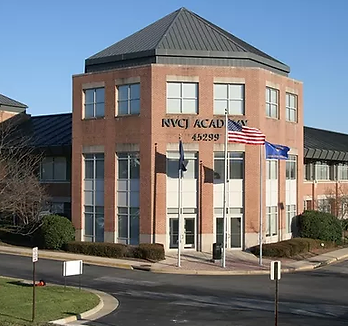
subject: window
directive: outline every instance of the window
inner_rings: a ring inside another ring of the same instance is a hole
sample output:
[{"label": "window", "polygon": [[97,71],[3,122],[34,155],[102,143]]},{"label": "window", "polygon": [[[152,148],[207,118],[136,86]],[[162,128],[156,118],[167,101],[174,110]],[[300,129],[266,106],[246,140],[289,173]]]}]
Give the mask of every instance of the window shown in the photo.
[{"label": "window", "polygon": [[40,180],[43,181],[66,181],[66,158],[64,157],[46,157],[42,160],[40,168]]},{"label": "window", "polygon": [[[183,179],[197,179],[198,174],[197,153],[193,152],[185,152],[185,159],[184,163],[186,167],[187,170],[183,172]],[[167,155],[167,177],[171,178],[175,178],[174,179],[179,177],[179,153],[172,152],[168,152]]]},{"label": "window", "polygon": [[297,95],[292,94],[290,93],[286,93],[286,120],[292,122],[297,122],[297,113],[298,99]]},{"label": "window", "polygon": [[167,82],[167,113],[180,114],[178,113],[196,114],[198,111],[198,83],[181,83]]},{"label": "window", "polygon": [[119,242],[135,245],[139,243],[139,204],[140,196],[139,198],[140,184],[140,161],[138,152],[130,152],[128,153],[117,153],[118,159],[118,170],[117,193],[117,202],[118,210],[117,214],[118,218],[118,236]]},{"label": "window", "polygon": [[267,87],[266,88],[266,115],[267,117],[278,118],[278,103],[279,91],[275,89]]},{"label": "window", "polygon": [[[228,162],[227,160],[228,167],[228,179],[244,179],[244,152],[228,152]],[[214,152],[214,178],[215,182],[224,182],[225,166],[224,152]]]},{"label": "window", "polygon": [[306,181],[310,181],[313,180],[313,165],[310,163],[305,163],[304,178]]},{"label": "window", "polygon": [[278,215],[277,206],[269,206],[271,207],[266,207],[266,236],[273,236],[277,235],[277,221]]},{"label": "window", "polygon": [[267,180],[277,180],[278,178],[278,160],[268,159],[266,161],[266,176]]},{"label": "window", "polygon": [[84,205],[85,227],[85,239],[94,242],[104,242],[104,154],[85,154],[84,159],[85,166],[84,185]]},{"label": "window", "polygon": [[316,180],[329,180],[330,178],[330,167],[327,163],[323,162],[316,162],[315,166],[315,170]]},{"label": "window", "polygon": [[286,180],[296,180],[297,162],[297,157],[293,155],[289,155],[287,160],[286,161]]},{"label": "window", "polygon": [[331,213],[331,206],[330,199],[318,199],[317,202],[317,207],[318,211],[329,213]]},{"label": "window", "polygon": [[287,233],[291,233],[292,231],[292,226],[293,220],[297,213],[296,212],[296,205],[286,205],[286,231]]},{"label": "window", "polygon": [[93,118],[104,117],[104,88],[97,88],[95,89],[87,89],[83,92],[85,93],[84,116],[86,118]]},{"label": "window", "polygon": [[238,84],[214,84],[214,114],[225,114],[225,109],[228,109],[228,114],[233,115],[244,115],[245,112],[244,107],[244,85]]},{"label": "window", "polygon": [[338,168],[338,176],[339,180],[348,180],[348,165],[346,164],[339,164],[337,168]]},{"label": "window", "polygon": [[118,86],[118,115],[126,115],[139,114],[140,112],[140,83],[136,83],[138,84],[133,84]]}]

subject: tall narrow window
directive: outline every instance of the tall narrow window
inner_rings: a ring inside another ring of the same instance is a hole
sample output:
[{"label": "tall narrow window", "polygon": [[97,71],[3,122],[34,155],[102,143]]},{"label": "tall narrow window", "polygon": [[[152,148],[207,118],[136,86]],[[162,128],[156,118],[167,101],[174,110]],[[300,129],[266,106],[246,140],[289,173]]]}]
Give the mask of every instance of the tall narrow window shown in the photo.
[{"label": "tall narrow window", "polygon": [[84,205],[85,227],[85,238],[90,241],[97,242],[104,242],[104,154],[85,154],[84,157],[85,168],[84,183]]},{"label": "tall narrow window", "polygon": [[274,118],[278,118],[278,106],[279,90],[267,87],[266,88],[266,116],[269,117]]},{"label": "tall narrow window", "polygon": [[140,112],[140,83],[135,83],[137,84],[131,84],[118,86],[118,115],[126,115],[139,114]]},{"label": "tall narrow window", "polygon": [[297,95],[292,94],[290,93],[286,93],[286,120],[292,122],[297,122],[297,113],[298,99]]},{"label": "tall narrow window", "polygon": [[139,153],[117,153],[118,159],[118,181],[117,194],[118,202],[117,200],[118,210],[118,237],[119,241],[128,244],[139,244],[139,201],[140,179],[140,164]]},{"label": "tall narrow window", "polygon": [[96,88],[94,89],[86,89],[84,92],[84,97],[85,101],[84,106],[84,117],[87,118],[91,118],[104,117],[104,88]]},{"label": "tall narrow window", "polygon": [[294,155],[289,155],[287,160],[286,161],[286,180],[296,180],[297,168],[297,157]]},{"label": "tall narrow window", "polygon": [[179,114],[181,113],[196,114],[198,111],[198,83],[169,82],[167,84],[167,113]]},{"label": "tall narrow window", "polygon": [[228,114],[233,115],[245,115],[244,102],[244,84],[214,84],[214,114],[225,114],[225,109],[228,109]]}]

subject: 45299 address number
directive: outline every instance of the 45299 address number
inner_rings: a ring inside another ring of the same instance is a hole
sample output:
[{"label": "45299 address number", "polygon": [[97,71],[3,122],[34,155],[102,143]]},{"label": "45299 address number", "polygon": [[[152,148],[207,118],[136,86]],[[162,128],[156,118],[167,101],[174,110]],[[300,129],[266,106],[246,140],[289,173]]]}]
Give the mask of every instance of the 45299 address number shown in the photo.
[{"label": "45299 address number", "polygon": [[215,134],[211,133],[207,134],[207,133],[202,134],[196,133],[197,134],[193,134],[192,139],[194,141],[215,141],[219,140],[220,136],[220,134]]}]

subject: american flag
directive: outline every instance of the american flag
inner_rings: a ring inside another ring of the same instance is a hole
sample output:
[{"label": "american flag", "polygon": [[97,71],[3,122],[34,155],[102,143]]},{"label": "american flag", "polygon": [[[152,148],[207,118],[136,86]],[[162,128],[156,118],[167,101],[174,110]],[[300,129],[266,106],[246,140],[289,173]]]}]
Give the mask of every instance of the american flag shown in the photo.
[{"label": "american flag", "polygon": [[264,145],[265,141],[265,136],[259,129],[240,125],[240,124],[234,121],[230,120],[228,120],[228,142],[232,142],[248,144],[257,145]]}]

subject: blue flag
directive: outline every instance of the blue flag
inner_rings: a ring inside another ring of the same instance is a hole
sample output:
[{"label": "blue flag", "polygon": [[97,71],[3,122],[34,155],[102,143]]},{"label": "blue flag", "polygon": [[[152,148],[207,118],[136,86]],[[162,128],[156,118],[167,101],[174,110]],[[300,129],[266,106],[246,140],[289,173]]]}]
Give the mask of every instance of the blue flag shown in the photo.
[{"label": "blue flag", "polygon": [[273,144],[270,143],[266,141],[265,140],[266,159],[288,159],[288,151],[291,149],[288,147],[283,145]]},{"label": "blue flag", "polygon": [[184,154],[183,145],[181,139],[179,141],[179,156],[180,154],[179,161],[179,171],[183,171],[182,172],[187,170],[184,163]]}]

